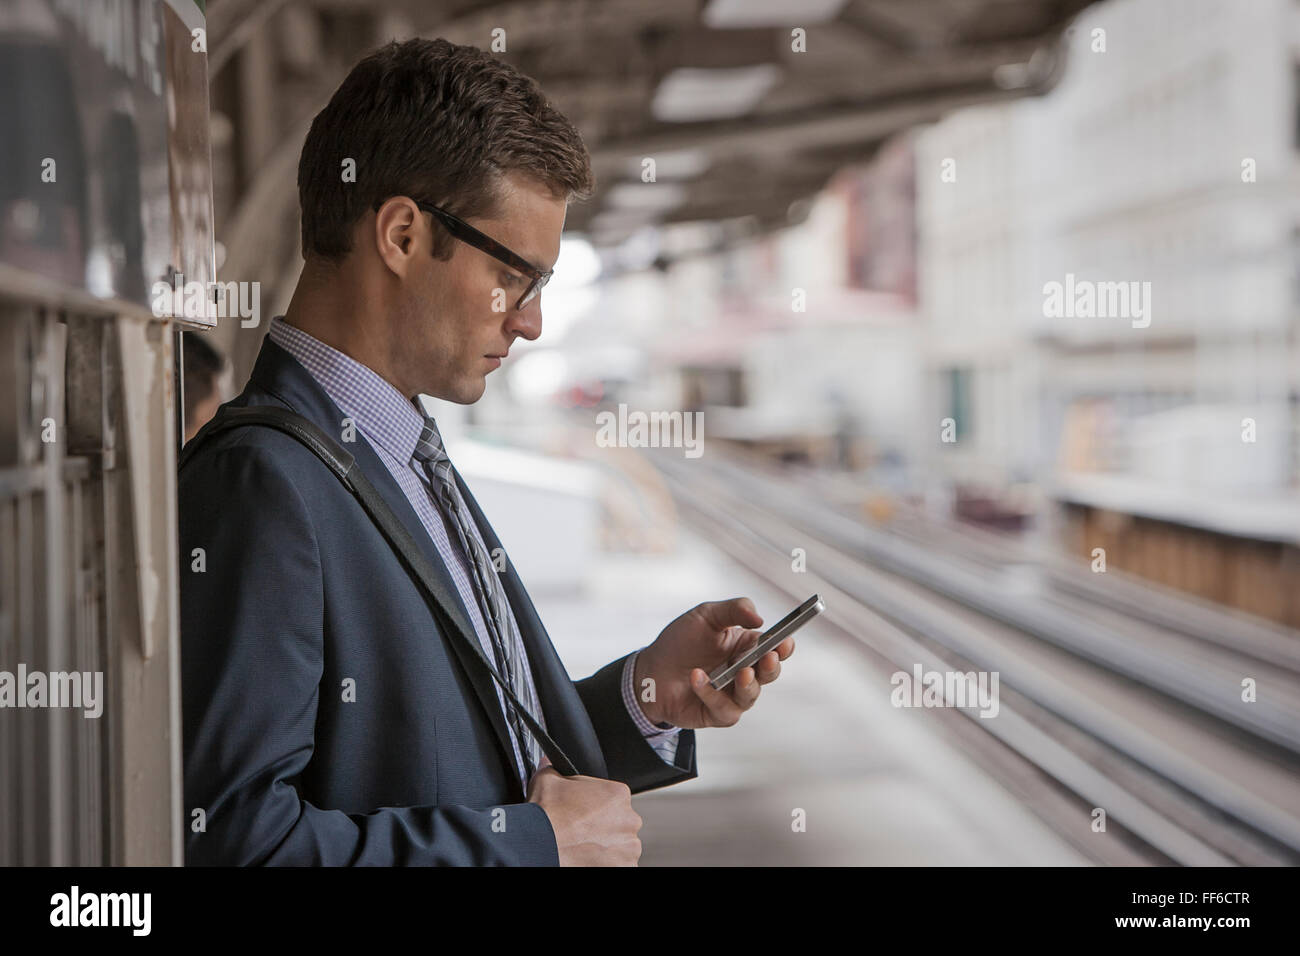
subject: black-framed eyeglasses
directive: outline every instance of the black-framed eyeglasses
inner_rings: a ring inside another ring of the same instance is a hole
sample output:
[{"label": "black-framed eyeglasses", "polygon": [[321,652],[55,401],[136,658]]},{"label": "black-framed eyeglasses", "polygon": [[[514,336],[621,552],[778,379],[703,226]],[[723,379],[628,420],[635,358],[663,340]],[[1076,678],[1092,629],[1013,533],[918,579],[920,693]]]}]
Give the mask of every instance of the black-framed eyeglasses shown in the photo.
[{"label": "black-framed eyeglasses", "polygon": [[[539,270],[524,258],[462,220],[429,202],[415,199],[415,203],[421,210],[429,212],[439,219],[454,237],[486,253],[499,261],[528,276],[532,280],[515,304],[515,309],[520,310],[539,294],[552,277],[553,270],[545,271]],[[383,200],[373,206],[377,212],[382,206]]]}]

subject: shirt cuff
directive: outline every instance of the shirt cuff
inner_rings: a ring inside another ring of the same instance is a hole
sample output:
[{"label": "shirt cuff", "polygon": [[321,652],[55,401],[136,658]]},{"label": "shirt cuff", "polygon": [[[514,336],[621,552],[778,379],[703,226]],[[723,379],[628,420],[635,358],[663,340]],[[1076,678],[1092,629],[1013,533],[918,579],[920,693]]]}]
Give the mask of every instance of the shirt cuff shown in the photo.
[{"label": "shirt cuff", "polygon": [[651,738],[664,738],[679,733],[681,728],[667,722],[657,725],[646,717],[639,703],[634,682],[635,664],[640,652],[638,651],[627,658],[623,672],[622,685],[622,694],[624,703],[634,722],[644,737]]}]

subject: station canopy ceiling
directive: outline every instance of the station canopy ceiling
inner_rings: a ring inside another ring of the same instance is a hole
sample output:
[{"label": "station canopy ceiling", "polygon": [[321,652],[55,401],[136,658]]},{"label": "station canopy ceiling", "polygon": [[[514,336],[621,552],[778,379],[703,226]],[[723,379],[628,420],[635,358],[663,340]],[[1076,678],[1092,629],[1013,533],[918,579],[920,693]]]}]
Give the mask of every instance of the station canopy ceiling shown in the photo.
[{"label": "station canopy ceiling", "polygon": [[[247,267],[287,258],[283,245],[296,243],[296,161],[306,127],[354,62],[368,50],[392,36],[435,36],[487,48],[497,29],[507,38],[503,58],[538,80],[555,105],[579,127],[592,154],[599,187],[590,201],[570,206],[567,227],[587,234],[599,248],[619,243],[650,225],[702,221],[737,224],[744,235],[780,228],[803,218],[810,198],[845,164],[866,161],[892,134],[960,107],[1044,93],[1064,69],[1061,33],[1091,0],[528,0],[524,2],[433,2],[422,0],[208,0],[213,109],[227,130],[236,173],[217,183],[218,229]],[[655,159],[656,190],[640,188],[645,158]],[[281,239],[256,234],[281,220]]]}]

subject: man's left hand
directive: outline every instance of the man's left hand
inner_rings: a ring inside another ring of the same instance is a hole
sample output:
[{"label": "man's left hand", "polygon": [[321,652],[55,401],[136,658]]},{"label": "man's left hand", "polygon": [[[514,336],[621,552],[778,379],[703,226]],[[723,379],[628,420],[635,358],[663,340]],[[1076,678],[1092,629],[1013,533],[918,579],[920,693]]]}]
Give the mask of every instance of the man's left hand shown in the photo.
[{"label": "man's left hand", "polygon": [[[683,728],[733,726],[756,701],[762,685],[770,683],[779,677],[782,662],[794,652],[794,637],[788,637],[753,666],[740,669],[733,683],[724,690],[715,690],[708,684],[708,673],[733,660],[758,642],[762,621],[751,599],[743,597],[724,601],[703,603],[682,615],[667,626],[652,644],[641,651],[636,661],[634,678],[637,698],[647,718],[656,724],[666,721]],[[653,679],[653,700],[644,699],[650,695],[645,679]]]}]

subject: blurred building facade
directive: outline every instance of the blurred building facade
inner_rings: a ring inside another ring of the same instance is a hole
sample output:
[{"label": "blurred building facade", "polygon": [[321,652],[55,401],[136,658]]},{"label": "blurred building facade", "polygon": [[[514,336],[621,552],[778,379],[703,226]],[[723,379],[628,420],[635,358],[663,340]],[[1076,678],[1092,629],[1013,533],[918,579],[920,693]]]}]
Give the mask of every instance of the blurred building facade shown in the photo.
[{"label": "blurred building facade", "polygon": [[[1300,135],[1296,102],[1300,57],[1300,5],[1288,0],[1235,4],[1165,0],[1113,0],[1084,12],[1067,34],[1070,62],[1060,86],[1044,99],[961,111],[922,133],[917,146],[922,315],[926,326],[926,426],[938,436],[942,419],[955,419],[955,441],[928,442],[927,469],[997,492],[1028,479],[1063,506],[1071,546],[1088,556],[1098,546],[1119,566],[1291,624],[1300,622],[1294,599],[1300,526],[1297,396],[1300,392],[1300,350],[1295,333],[1300,307]],[[1122,314],[1104,314],[1103,302],[1053,315],[1046,290],[1053,281],[1063,289],[1122,282],[1133,295]]]}]

